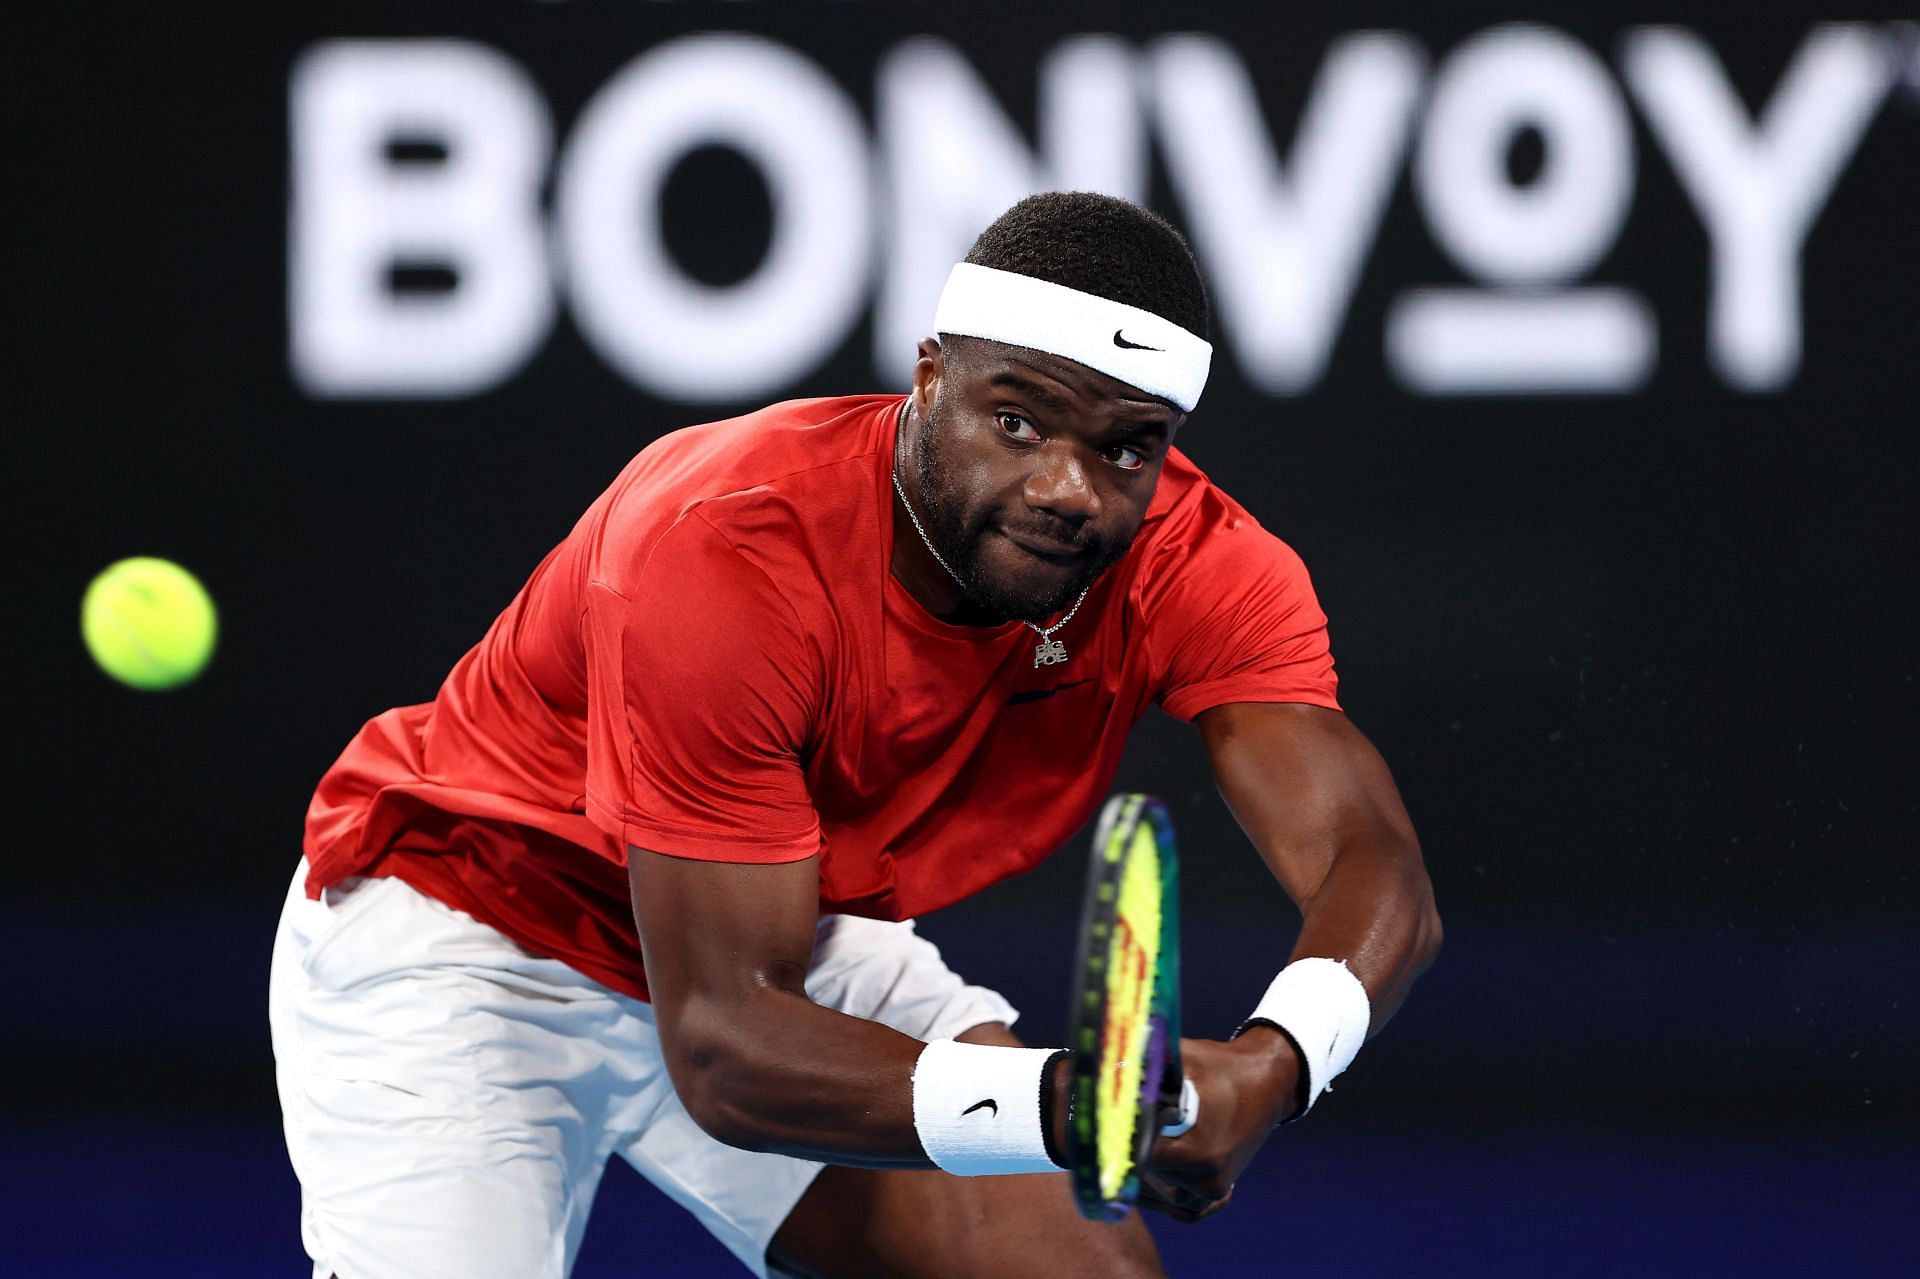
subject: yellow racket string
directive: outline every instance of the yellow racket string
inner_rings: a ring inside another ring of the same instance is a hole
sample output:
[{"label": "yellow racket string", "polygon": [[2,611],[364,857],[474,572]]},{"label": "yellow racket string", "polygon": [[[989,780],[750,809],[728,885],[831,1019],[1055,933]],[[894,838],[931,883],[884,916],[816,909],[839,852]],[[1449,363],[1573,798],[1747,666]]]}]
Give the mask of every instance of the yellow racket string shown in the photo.
[{"label": "yellow racket string", "polygon": [[1101,1072],[1097,1084],[1097,1158],[1102,1195],[1109,1199],[1118,1198],[1134,1167],[1140,1095],[1147,1043],[1147,1016],[1159,962],[1162,927],[1162,879],[1159,850],[1150,827],[1143,823],[1134,828],[1130,849],[1109,849],[1108,858],[1126,857],[1117,888],[1115,923],[1108,947],[1106,1014],[1102,1034]]}]

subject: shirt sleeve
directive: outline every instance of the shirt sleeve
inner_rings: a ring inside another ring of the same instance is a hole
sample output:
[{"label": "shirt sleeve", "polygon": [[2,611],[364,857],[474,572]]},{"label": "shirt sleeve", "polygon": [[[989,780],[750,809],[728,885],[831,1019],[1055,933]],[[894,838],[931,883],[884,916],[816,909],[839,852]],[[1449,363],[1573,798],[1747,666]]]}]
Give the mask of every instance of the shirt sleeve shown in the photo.
[{"label": "shirt sleeve", "polygon": [[588,815],[598,827],[629,845],[672,856],[716,861],[770,863],[800,860],[820,851],[821,829],[806,786],[802,762],[822,688],[820,654],[766,571],[742,555],[696,510],[663,535],[623,595],[604,582],[589,583],[586,624],[588,657]]},{"label": "shirt sleeve", "polygon": [[1192,506],[1169,514],[1181,527],[1160,550],[1142,588],[1140,600],[1160,705],[1170,715],[1185,722],[1213,706],[1236,702],[1298,702],[1339,710],[1336,681],[1326,622],[1301,557],[1219,490],[1207,485],[1194,497]]}]

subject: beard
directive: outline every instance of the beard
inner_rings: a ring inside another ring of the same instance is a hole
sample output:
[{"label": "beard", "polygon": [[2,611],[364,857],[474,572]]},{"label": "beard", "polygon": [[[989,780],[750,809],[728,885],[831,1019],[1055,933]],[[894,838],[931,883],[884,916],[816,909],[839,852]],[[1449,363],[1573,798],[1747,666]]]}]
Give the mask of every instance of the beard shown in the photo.
[{"label": "beard", "polygon": [[950,468],[943,467],[937,451],[940,406],[936,398],[914,442],[912,464],[918,482],[920,505],[928,540],[945,561],[974,604],[997,617],[1040,624],[1070,605],[1128,550],[1137,529],[1118,541],[1089,538],[1085,528],[1077,534],[1041,516],[1028,523],[1030,531],[1065,540],[1082,540],[1090,552],[1075,573],[1064,582],[1026,579],[990,568],[985,563],[984,548],[997,520],[991,507],[969,512],[959,483]]}]

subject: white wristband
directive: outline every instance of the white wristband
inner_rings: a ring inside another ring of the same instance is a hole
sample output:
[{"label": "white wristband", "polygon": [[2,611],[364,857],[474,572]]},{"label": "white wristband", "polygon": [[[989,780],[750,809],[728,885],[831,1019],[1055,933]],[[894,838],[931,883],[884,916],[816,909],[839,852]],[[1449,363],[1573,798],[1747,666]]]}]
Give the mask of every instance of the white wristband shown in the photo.
[{"label": "white wristband", "polygon": [[1046,1064],[1055,1054],[1054,1050],[967,1044],[944,1038],[928,1043],[917,1060],[912,1079],[914,1120],[917,1134],[929,1158],[943,1171],[960,1176],[1061,1171],[1048,1153],[1042,1122],[1041,1089],[1046,1085]]},{"label": "white wristband", "polygon": [[1199,1113],[1199,1098],[1197,1088],[1190,1078],[1183,1078],[1179,1103],[1179,1113],[1173,1121],[1163,1125],[1161,1131],[1163,1135],[1170,1137],[1182,1136],[1197,1124]]},{"label": "white wristband", "polygon": [[1266,1022],[1285,1032],[1299,1049],[1306,1072],[1306,1102],[1295,1119],[1304,1116],[1318,1098],[1351,1063],[1365,1039],[1370,1023],[1370,1002],[1365,988],[1342,961],[1323,958],[1306,958],[1289,963],[1273,981],[1245,1025]]}]

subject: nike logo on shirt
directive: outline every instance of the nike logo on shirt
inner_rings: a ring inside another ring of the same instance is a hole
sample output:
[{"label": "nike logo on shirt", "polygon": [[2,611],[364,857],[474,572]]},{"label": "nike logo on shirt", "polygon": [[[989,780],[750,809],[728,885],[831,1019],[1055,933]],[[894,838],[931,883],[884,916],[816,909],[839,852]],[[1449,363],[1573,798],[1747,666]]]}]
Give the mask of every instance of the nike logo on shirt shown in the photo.
[{"label": "nike logo on shirt", "polygon": [[1093,682],[1090,677],[1061,683],[1048,688],[1015,693],[1008,698],[1006,705],[1011,707],[1049,698],[1059,692]]}]

